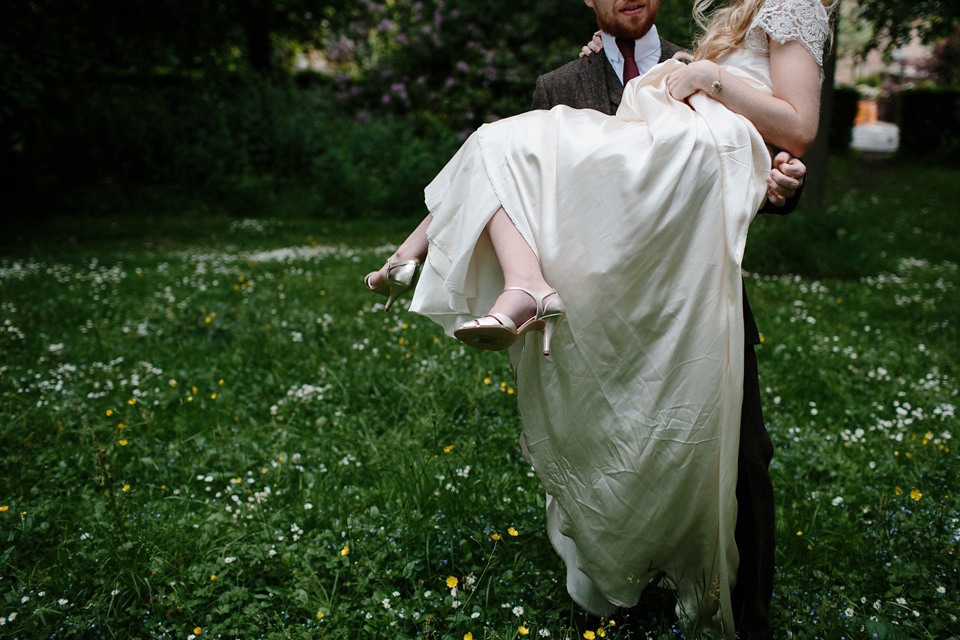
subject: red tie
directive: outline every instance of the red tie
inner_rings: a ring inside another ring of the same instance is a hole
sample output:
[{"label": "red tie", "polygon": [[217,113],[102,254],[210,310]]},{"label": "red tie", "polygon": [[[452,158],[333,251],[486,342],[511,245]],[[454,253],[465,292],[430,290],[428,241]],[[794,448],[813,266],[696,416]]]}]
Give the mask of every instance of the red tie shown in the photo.
[{"label": "red tie", "polygon": [[635,57],[635,41],[629,39],[617,38],[616,43],[624,58],[623,81],[625,86],[631,79],[640,76]]}]

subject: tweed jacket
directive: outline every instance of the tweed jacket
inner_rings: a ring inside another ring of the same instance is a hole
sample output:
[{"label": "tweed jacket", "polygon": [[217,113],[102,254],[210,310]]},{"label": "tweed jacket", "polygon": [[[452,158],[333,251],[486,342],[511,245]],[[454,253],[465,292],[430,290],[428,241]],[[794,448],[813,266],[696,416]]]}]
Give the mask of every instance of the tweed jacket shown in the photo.
[{"label": "tweed jacket", "polygon": [[[623,86],[605,55],[597,54],[576,59],[538,78],[533,99],[533,109],[549,109],[560,104],[579,109],[588,108],[610,115],[614,115],[622,100]],[[744,289],[743,300],[745,340],[746,345],[755,345],[760,343],[760,335]],[[788,199],[784,207],[776,207],[767,203],[759,212],[783,215],[793,212],[801,195],[799,189],[795,196]],[[690,53],[689,51],[661,38],[661,55],[659,63],[671,58],[678,52]]]}]

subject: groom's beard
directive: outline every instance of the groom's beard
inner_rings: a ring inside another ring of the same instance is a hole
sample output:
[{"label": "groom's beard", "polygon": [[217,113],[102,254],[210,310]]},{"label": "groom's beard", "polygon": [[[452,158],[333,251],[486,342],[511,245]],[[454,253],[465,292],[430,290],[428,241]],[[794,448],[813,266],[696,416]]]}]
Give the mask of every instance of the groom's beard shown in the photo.
[{"label": "groom's beard", "polygon": [[613,22],[607,22],[598,15],[598,26],[600,30],[616,38],[623,38],[627,39],[638,40],[648,33],[654,22],[652,19],[639,25],[624,25]]},{"label": "groom's beard", "polygon": [[625,17],[616,12],[612,12],[609,16],[601,10],[596,11],[597,24],[600,30],[616,38],[621,38],[637,40],[646,35],[654,23],[657,11],[655,7],[651,12],[649,3],[646,12],[636,20]]}]

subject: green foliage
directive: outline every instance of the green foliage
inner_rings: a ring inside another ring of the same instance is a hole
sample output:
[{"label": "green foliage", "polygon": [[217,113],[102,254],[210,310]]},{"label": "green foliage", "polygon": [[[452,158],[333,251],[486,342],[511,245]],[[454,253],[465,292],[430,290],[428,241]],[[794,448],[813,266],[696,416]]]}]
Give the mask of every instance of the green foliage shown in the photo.
[{"label": "green foliage", "polygon": [[896,47],[906,44],[915,34],[926,42],[933,42],[954,32],[960,24],[960,4],[952,0],[915,0],[909,3],[896,0],[858,0],[856,15],[873,26],[873,34],[864,47],[866,51],[873,49],[882,49],[888,52]]},{"label": "green foliage", "polygon": [[954,33],[943,40],[933,48],[929,61],[925,64],[925,68],[931,75],[936,83],[941,86],[960,86],[960,26],[958,26]]}]

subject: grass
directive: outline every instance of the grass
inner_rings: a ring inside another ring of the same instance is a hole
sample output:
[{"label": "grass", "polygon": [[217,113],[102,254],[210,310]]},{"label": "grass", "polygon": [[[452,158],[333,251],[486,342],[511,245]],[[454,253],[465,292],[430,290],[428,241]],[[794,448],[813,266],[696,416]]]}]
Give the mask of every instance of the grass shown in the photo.
[{"label": "grass", "polygon": [[[59,220],[5,248],[0,264],[2,305],[0,403],[0,620],[4,637],[205,638],[458,638],[579,637],[560,565],[544,535],[543,494],[515,444],[520,429],[506,357],[465,349],[426,321],[401,310],[383,314],[381,300],[361,289],[361,275],[380,264],[406,222],[377,225],[260,218],[242,221],[200,215],[182,219],[116,217]],[[751,236],[748,287],[764,340],[758,349],[766,419],[776,448],[773,471],[777,491],[778,545],[774,624],[777,638],[956,639],[960,611],[958,450],[957,232],[949,219],[957,172],[914,165],[897,171],[837,161],[831,202],[825,213],[759,221]],[[669,594],[651,593],[632,617],[645,634],[609,631],[607,637],[701,638],[675,627]]]}]

